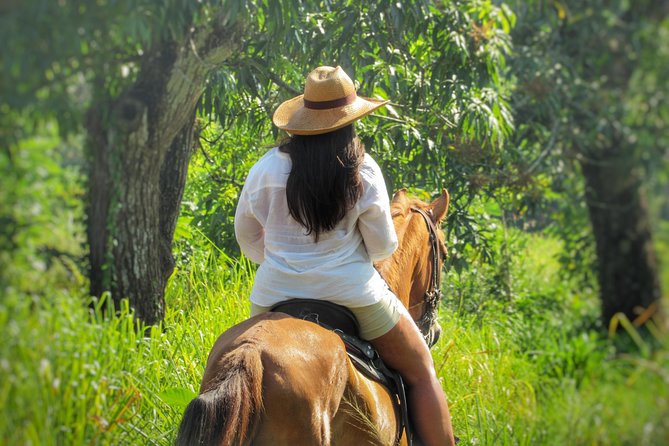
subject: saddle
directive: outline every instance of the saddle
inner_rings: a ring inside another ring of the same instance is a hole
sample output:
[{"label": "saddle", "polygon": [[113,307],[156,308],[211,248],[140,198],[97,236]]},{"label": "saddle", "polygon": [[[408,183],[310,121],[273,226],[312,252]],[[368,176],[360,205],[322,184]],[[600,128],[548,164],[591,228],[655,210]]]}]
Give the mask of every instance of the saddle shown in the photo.
[{"label": "saddle", "polygon": [[345,307],[330,302],[313,299],[293,299],[276,304],[270,311],[285,313],[294,317],[315,323],[339,335],[345,345],[348,356],[358,371],[367,377],[383,385],[393,394],[398,416],[398,430],[396,444],[399,444],[403,432],[405,431],[409,446],[416,445],[412,441],[412,433],[408,415],[406,394],[404,384],[400,375],[386,366],[371,343],[361,339],[359,325],[353,313]]}]

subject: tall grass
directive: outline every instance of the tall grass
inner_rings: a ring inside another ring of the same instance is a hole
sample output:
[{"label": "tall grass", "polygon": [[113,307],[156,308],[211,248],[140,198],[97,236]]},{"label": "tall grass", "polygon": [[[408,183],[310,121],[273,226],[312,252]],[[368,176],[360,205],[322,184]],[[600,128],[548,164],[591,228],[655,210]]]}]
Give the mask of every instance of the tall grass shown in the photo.
[{"label": "tall grass", "polygon": [[250,268],[244,263],[233,263],[223,256],[212,256],[205,253],[186,270],[178,271],[171,282],[168,294],[168,312],[163,325],[145,332],[135,321],[127,306],[115,309],[98,302],[89,310],[83,298],[56,290],[46,298],[34,298],[16,293],[5,294],[0,305],[0,325],[4,341],[0,344],[0,403],[4,409],[0,421],[0,444],[7,445],[165,445],[172,443],[182,409],[182,402],[196,392],[208,352],[217,336],[231,325],[247,316],[247,308],[242,297],[248,294]]},{"label": "tall grass", "polygon": [[[168,445],[173,441],[184,406],[197,391],[210,347],[221,332],[248,316],[248,295],[255,270],[248,262],[230,259],[199,231],[182,220],[177,231],[178,267],[168,285],[166,317],[162,325],[146,331],[137,325],[127,305],[116,308],[88,300],[81,264],[81,204],[73,197],[83,192],[75,168],[63,170],[52,164],[54,138],[28,140],[10,169],[0,157],[0,207],[18,223],[10,250],[0,252],[0,444],[9,446]],[[563,248],[555,239],[503,229],[494,235],[494,266],[472,260],[470,268],[459,273],[449,269],[443,284],[446,296],[440,315],[444,332],[433,353],[439,376],[451,405],[455,430],[464,445],[640,445],[669,446],[669,347],[667,339],[654,331],[640,332],[622,320],[623,332],[609,338],[598,320],[596,290],[562,276],[556,256]],[[659,224],[657,249],[669,259],[669,225]],[[669,288],[669,267],[663,273],[665,289]]]},{"label": "tall grass", "polygon": [[[440,311],[444,334],[434,349],[435,364],[451,405],[455,429],[465,445],[669,445],[669,357],[667,344],[651,349],[619,353],[616,340],[578,325],[583,316],[574,301],[588,298],[567,293],[554,263],[540,255],[557,248],[551,240],[535,238],[518,251],[532,261],[526,264],[519,255],[510,267],[514,293],[502,302],[489,295],[491,267],[478,266],[457,279],[452,273],[448,279],[450,299]],[[174,438],[184,404],[196,393],[209,350],[220,332],[248,316],[247,298],[254,270],[247,262],[233,261],[214,249],[197,251],[175,273],[168,288],[168,311],[164,324],[142,335],[127,307],[105,310],[100,303],[88,310],[82,299],[64,290],[55,290],[45,299],[14,292],[4,296],[0,308],[0,324],[4,341],[0,344],[0,401],[4,413],[0,420],[0,440],[8,445],[169,445]],[[460,302],[468,295],[475,304]],[[458,295],[463,287],[468,294]]]},{"label": "tall grass", "polygon": [[[640,333],[630,326],[620,334],[608,338],[598,323],[596,290],[581,288],[563,277],[554,256],[561,248],[556,240],[517,232],[503,242],[512,244],[513,257],[506,266],[510,292],[503,300],[493,293],[499,282],[498,266],[477,265],[461,275],[450,273],[445,284],[452,300],[442,310],[443,325],[448,328],[434,353],[437,364],[443,356],[442,379],[453,406],[454,425],[463,429],[464,444],[512,445],[669,445],[669,343],[660,334]],[[635,338],[640,339],[641,345],[628,341]]]}]

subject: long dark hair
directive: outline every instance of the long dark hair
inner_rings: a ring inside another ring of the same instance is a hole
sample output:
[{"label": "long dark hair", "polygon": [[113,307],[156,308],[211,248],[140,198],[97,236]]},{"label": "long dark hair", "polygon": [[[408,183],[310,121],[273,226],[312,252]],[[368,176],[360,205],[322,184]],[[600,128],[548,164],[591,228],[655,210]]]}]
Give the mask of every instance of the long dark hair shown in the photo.
[{"label": "long dark hair", "polygon": [[355,133],[353,124],[321,135],[294,135],[281,145],[281,150],[290,154],[292,165],[291,171],[287,181],[286,192],[288,207],[292,217],[307,229],[307,234],[313,234],[317,242],[321,233],[332,230],[356,204],[363,191],[359,168],[364,158],[364,147]]}]

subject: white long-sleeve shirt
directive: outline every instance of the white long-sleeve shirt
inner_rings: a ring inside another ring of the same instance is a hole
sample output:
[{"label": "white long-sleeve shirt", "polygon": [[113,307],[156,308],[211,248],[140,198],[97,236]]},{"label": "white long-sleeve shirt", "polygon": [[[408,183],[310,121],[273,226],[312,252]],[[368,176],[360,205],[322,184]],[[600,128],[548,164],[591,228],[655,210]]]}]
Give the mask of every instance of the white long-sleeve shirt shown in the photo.
[{"label": "white long-sleeve shirt", "polygon": [[379,165],[367,154],[360,168],[364,194],[332,231],[321,233],[318,242],[290,215],[286,198],[286,182],[291,169],[290,156],[275,147],[263,156],[251,169],[241,193],[235,217],[235,235],[243,253],[259,265],[250,298],[255,305],[270,306],[291,298],[317,298],[353,308],[375,304],[389,291],[384,281],[371,263],[389,257],[397,247],[397,238],[392,221],[387,191]]}]

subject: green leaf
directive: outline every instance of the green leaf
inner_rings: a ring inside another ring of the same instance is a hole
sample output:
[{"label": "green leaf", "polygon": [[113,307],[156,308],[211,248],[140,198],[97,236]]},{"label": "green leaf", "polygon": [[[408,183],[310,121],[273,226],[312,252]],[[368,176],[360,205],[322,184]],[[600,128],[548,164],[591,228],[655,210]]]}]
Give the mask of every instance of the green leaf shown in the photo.
[{"label": "green leaf", "polygon": [[191,400],[198,396],[197,394],[191,390],[186,388],[171,388],[163,391],[159,393],[159,397],[166,403],[172,407],[177,408],[185,408],[189,404]]}]

